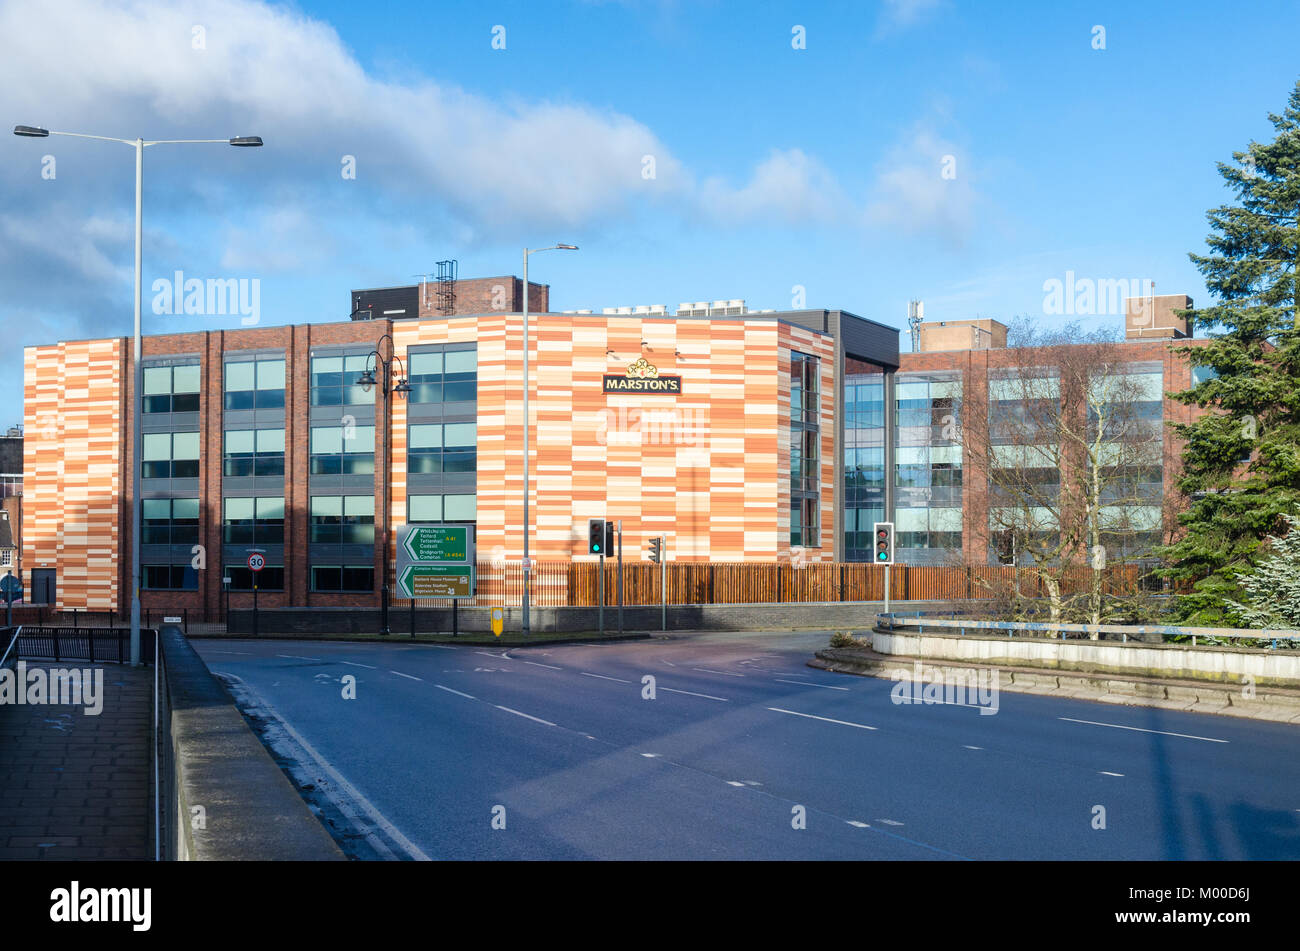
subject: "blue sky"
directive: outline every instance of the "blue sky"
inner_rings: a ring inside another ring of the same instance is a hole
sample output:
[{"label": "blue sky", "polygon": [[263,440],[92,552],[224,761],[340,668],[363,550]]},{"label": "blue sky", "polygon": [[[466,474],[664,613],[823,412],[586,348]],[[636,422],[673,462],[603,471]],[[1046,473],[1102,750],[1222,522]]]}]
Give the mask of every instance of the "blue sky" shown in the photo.
[{"label": "blue sky", "polygon": [[[0,0],[0,78],[5,123],[146,139],[261,134],[267,147],[163,146],[146,152],[145,245],[146,333],[240,326],[238,318],[150,314],[152,280],[172,276],[260,280],[263,325],[346,319],[349,289],[411,282],[442,258],[458,258],[462,277],[519,273],[520,248],[568,240],[583,250],[533,258],[533,279],[551,283],[553,310],[744,297],[752,307],[789,308],[797,285],[811,307],[840,308],[903,327],[909,298],[925,299],[927,319],[1054,317],[1043,313],[1044,281],[1076,277],[1154,281],[1157,292],[1207,297],[1187,252],[1204,250],[1205,210],[1229,198],[1214,165],[1272,132],[1266,114],[1282,110],[1295,83],[1300,6],[1294,3],[999,3],[917,0],[857,3],[687,3],[655,2],[275,4],[235,0],[172,3]],[[5,288],[0,396],[19,421],[21,346],[131,332],[133,152],[109,143],[0,137],[0,280]],[[341,175],[345,155],[355,157],[356,179]],[[792,49],[794,27],[803,26],[807,48]],[[55,178],[42,178],[44,156],[55,157]],[[504,27],[505,49],[492,48],[496,26]]]}]

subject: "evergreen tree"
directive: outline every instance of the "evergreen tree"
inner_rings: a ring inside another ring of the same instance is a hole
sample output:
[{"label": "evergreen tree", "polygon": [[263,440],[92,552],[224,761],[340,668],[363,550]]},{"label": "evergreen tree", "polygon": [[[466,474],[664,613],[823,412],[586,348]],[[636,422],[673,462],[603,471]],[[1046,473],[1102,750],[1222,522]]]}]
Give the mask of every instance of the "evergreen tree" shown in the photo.
[{"label": "evergreen tree", "polygon": [[1185,531],[1179,540],[1161,550],[1173,579],[1194,581],[1194,591],[1177,599],[1178,614],[1193,624],[1241,623],[1247,620],[1234,605],[1241,600],[1241,578],[1252,570],[1264,539],[1285,529],[1285,517],[1300,501],[1300,127],[1300,86],[1297,82],[1284,113],[1268,117],[1278,133],[1271,143],[1251,143],[1245,152],[1234,152],[1235,164],[1219,163],[1219,172],[1236,197],[1235,203],[1210,210],[1207,216],[1213,232],[1207,239],[1209,255],[1190,254],[1214,299],[1214,305],[1185,312],[1197,327],[1210,332],[1211,342],[1203,347],[1176,347],[1194,366],[1210,368],[1216,374],[1172,398],[1208,410],[1198,421],[1174,428],[1185,444],[1178,486],[1189,502],[1179,520]]},{"label": "evergreen tree", "polygon": [[1290,530],[1284,535],[1270,540],[1270,552],[1255,571],[1241,579],[1247,604],[1233,603],[1232,607],[1245,623],[1254,628],[1300,628],[1300,517],[1284,516]]}]

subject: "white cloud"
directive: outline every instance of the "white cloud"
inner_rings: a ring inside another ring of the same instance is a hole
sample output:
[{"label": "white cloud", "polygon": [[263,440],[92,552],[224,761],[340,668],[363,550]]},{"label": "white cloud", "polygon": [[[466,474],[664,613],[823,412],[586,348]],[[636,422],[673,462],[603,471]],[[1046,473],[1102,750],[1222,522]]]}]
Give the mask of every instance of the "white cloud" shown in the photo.
[{"label": "white cloud", "polygon": [[878,35],[907,29],[926,18],[944,5],[944,0],[884,0],[881,9],[877,29]]},{"label": "white cloud", "polygon": [[747,223],[755,220],[776,219],[788,224],[805,225],[830,222],[842,216],[845,199],[832,173],[819,162],[798,149],[774,151],[758,165],[748,183],[737,189],[716,178],[707,179],[701,187],[700,198],[703,209],[721,223]]},{"label": "white cloud", "polygon": [[977,195],[971,183],[971,165],[966,152],[940,136],[924,124],[917,124],[906,137],[892,148],[877,168],[876,179],[866,218],[871,225],[898,228],[909,234],[925,232],[936,233],[955,245],[963,243],[972,229]]}]

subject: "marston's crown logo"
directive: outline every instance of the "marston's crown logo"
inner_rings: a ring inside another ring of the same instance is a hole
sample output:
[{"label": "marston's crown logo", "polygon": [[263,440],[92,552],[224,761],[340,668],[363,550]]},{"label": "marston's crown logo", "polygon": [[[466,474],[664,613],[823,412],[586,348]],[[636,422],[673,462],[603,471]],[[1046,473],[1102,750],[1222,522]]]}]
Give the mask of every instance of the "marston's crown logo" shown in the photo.
[{"label": "marston's crown logo", "polygon": [[638,360],[628,365],[626,371],[626,375],[630,378],[658,378],[658,368],[649,363],[644,357],[640,357]]}]

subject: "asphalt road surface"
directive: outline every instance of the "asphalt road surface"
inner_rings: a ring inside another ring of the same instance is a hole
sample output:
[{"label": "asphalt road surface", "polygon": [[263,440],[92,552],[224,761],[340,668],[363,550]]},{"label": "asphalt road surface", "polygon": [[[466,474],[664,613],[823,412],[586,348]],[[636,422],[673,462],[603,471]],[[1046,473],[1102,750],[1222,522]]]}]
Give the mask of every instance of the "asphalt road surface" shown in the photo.
[{"label": "asphalt road surface", "polygon": [[459,859],[1300,859],[1300,729],[1290,725],[1002,692],[993,715],[967,704],[895,704],[890,680],[831,674],[804,666],[829,635],[820,633],[684,635],[645,641],[511,648],[322,642],[197,640],[194,646],[250,712],[265,723],[268,743],[298,764],[295,773],[335,802],[354,827],[349,850],[361,857]]}]

